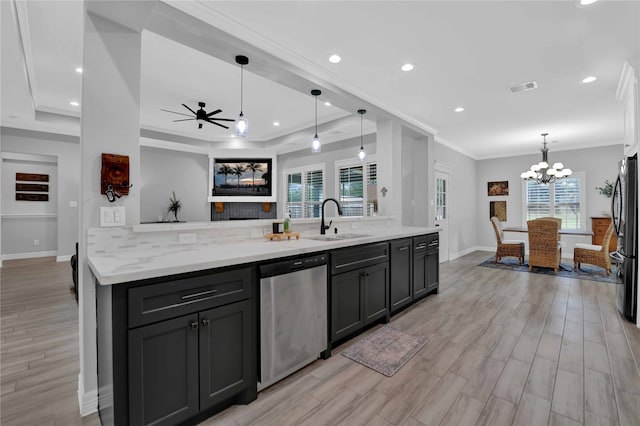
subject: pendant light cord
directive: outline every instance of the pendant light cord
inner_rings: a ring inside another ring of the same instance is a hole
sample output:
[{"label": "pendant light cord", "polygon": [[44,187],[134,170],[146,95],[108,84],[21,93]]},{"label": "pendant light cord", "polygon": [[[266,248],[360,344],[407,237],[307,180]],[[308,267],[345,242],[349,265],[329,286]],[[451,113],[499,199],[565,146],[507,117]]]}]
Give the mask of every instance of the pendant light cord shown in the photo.
[{"label": "pendant light cord", "polygon": [[317,96],[315,96],[315,135],[317,136],[317,103]]},{"label": "pendant light cord", "polygon": [[363,148],[363,114],[360,114],[361,120],[361,151]]},{"label": "pendant light cord", "polygon": [[241,114],[242,116],[243,108],[243,73],[244,65],[241,65]]}]

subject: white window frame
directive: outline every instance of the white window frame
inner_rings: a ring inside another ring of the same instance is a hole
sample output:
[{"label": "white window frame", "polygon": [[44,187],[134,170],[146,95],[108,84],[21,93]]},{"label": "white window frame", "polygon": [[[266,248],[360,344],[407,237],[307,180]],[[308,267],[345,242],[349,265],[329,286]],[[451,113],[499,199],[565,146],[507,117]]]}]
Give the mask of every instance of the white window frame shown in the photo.
[{"label": "white window frame", "polygon": [[[578,171],[572,173],[571,178],[576,178],[580,180],[580,221],[581,225],[580,230],[588,230],[587,217],[586,179],[586,173],[583,171]],[[527,206],[526,199],[527,195],[526,188],[526,181],[522,179],[521,189],[522,187],[522,222],[523,226],[526,226],[527,220]],[[553,189],[550,190],[549,212],[549,216],[553,216],[552,208],[553,196]]]},{"label": "white window frame", "polygon": [[[336,199],[340,199],[340,169],[346,167],[352,167],[363,166],[363,201],[362,210],[364,214],[363,216],[350,216],[353,217],[368,217],[367,207],[368,203],[367,190],[367,186],[369,178],[368,174],[369,170],[367,166],[374,163],[378,166],[376,154],[368,155],[363,162],[355,158],[353,159],[335,160],[335,183],[334,192]],[[379,176],[379,169],[377,173]]]},{"label": "white window frame", "polygon": [[[283,199],[281,211],[281,217],[285,217],[288,213],[287,209],[288,199],[288,176],[292,174],[313,172],[318,171],[322,171],[322,183],[324,198],[326,198],[326,192],[327,188],[326,183],[326,172],[325,163],[320,163],[311,165],[298,167],[284,170],[282,176],[282,189]],[[304,187],[305,184],[305,180],[303,176],[302,183]],[[304,200],[303,203],[303,212],[307,210],[304,209]],[[313,218],[304,216],[303,218]]]}]

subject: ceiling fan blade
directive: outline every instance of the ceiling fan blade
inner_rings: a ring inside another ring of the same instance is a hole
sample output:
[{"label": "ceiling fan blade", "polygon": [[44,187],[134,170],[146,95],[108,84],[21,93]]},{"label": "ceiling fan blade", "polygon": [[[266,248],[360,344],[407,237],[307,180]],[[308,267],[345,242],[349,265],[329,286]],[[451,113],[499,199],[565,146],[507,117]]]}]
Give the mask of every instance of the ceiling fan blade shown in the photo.
[{"label": "ceiling fan blade", "polygon": [[229,127],[215,122],[209,119],[206,119],[206,121],[210,123],[221,127],[227,129],[229,129]]},{"label": "ceiling fan blade", "polygon": [[219,113],[223,111],[220,109],[218,109],[214,111],[207,114],[207,117],[211,117],[211,116]]},{"label": "ceiling fan blade", "polygon": [[192,109],[190,107],[183,103],[182,105],[190,111],[195,115],[197,115],[197,113]]},{"label": "ceiling fan blade", "polygon": [[173,122],[177,122],[188,121],[196,120],[196,118],[188,118],[190,119],[185,119],[173,120]]},{"label": "ceiling fan blade", "polygon": [[234,119],[220,118],[209,118],[208,120],[225,121],[233,122],[237,120]]},{"label": "ceiling fan blade", "polygon": [[161,109],[161,111],[168,112],[172,113],[186,116],[191,117],[191,115],[178,112],[168,110],[164,109]]}]

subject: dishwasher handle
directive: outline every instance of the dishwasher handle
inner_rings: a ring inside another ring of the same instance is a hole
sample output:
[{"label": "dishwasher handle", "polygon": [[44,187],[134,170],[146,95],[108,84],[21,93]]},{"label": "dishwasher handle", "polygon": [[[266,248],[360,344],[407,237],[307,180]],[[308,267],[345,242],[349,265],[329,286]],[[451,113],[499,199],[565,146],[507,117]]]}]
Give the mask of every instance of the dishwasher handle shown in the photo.
[{"label": "dishwasher handle", "polygon": [[317,255],[309,256],[260,265],[259,270],[260,274],[260,278],[267,278],[280,275],[325,265],[328,263],[328,257],[326,253]]}]

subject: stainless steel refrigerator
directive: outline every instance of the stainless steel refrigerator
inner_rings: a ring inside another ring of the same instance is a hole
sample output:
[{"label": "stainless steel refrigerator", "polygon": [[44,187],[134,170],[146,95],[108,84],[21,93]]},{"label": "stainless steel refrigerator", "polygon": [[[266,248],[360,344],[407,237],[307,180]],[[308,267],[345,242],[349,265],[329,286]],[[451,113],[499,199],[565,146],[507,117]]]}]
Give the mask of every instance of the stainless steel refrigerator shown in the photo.
[{"label": "stainless steel refrigerator", "polygon": [[638,245],[638,234],[637,167],[637,154],[632,157],[624,157],[619,164],[619,174],[615,184],[612,200],[612,216],[615,232],[617,236],[618,250],[610,255],[618,265],[617,270],[616,303],[617,308],[628,320],[635,321],[637,309],[637,299],[638,283],[637,279]]}]

